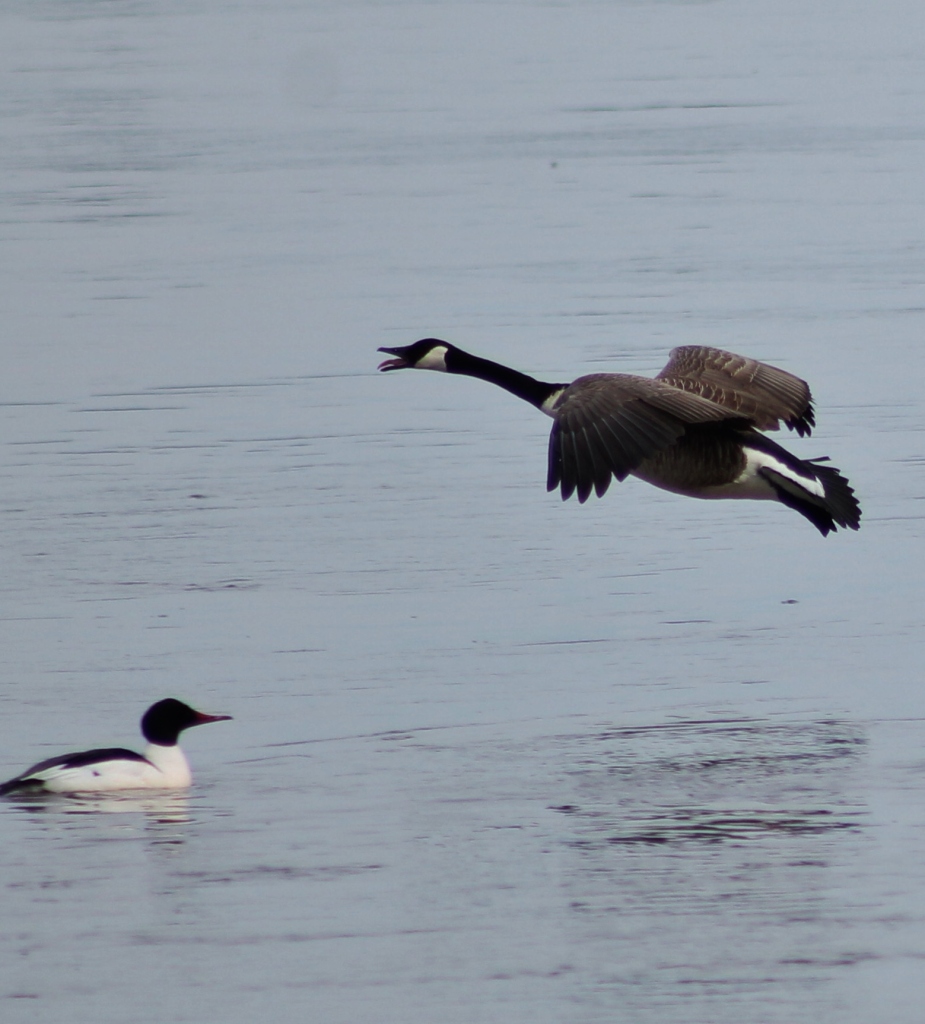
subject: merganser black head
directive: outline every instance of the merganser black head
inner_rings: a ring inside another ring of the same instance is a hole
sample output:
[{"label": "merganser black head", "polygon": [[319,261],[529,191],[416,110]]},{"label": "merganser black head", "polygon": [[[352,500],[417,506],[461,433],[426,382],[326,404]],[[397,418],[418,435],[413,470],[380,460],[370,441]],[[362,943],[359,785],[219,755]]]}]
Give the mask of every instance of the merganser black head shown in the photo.
[{"label": "merganser black head", "polygon": [[426,338],[407,346],[393,347],[381,347],[377,350],[397,357],[382,362],[377,368],[381,371],[394,370],[404,368],[430,369],[445,372],[449,372],[446,360],[447,355],[454,350],[452,346],[443,340],[432,338]]},{"label": "merganser black head", "polygon": [[194,726],[232,719],[227,715],[208,715],[197,711],[179,700],[169,698],[157,702],[148,709],[141,720],[141,731],[146,741],[162,746],[171,746],[176,744],[180,733],[186,729]]}]

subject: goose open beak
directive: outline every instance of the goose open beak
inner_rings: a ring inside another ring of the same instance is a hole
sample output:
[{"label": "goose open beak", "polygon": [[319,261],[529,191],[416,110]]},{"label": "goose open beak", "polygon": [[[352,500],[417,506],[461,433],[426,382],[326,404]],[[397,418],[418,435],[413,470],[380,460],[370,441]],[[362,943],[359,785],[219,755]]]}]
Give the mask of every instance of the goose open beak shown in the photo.
[{"label": "goose open beak", "polygon": [[403,368],[407,368],[411,365],[401,354],[403,348],[392,348],[380,347],[378,351],[390,354],[397,358],[388,359],[379,364],[378,369],[381,371],[395,370]]}]

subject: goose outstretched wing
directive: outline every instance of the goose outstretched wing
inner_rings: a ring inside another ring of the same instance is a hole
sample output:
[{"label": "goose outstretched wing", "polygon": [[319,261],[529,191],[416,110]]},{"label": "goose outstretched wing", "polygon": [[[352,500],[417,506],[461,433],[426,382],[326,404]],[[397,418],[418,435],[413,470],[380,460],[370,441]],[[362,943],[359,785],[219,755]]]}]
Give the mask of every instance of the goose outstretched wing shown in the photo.
[{"label": "goose outstretched wing", "polygon": [[579,378],[566,389],[553,409],[554,422],[549,443],[547,490],[561,486],[563,501],[577,491],[579,502],[585,502],[593,489],[599,497],[605,493],[613,476],[621,481],[647,459],[675,443],[691,425],[726,421],[748,423],[747,418],[706,398],[659,380],[618,374],[596,374]]},{"label": "goose outstretched wing", "polygon": [[815,423],[811,392],[806,382],[792,374],[759,361],[714,348],[698,346],[685,346],[672,349],[668,363],[656,378],[686,392],[699,395],[750,421],[759,430],[778,429],[780,420],[801,436],[809,436]]}]

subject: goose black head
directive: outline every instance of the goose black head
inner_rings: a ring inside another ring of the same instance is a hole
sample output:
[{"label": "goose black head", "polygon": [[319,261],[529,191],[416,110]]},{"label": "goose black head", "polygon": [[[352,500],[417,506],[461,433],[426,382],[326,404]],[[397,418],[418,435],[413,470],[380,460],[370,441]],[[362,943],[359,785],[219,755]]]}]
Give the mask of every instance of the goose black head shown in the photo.
[{"label": "goose black head", "polygon": [[377,368],[381,371],[394,370],[404,368],[430,369],[444,372],[448,371],[446,357],[454,348],[446,342],[433,338],[426,338],[407,346],[393,347],[382,347],[377,350],[396,357],[383,361]]}]

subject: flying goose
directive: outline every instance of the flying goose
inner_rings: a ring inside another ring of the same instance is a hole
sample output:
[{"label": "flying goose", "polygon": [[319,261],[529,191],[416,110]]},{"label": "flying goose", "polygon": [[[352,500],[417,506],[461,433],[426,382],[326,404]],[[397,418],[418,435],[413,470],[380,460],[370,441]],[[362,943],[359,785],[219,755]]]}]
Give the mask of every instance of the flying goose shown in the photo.
[{"label": "flying goose", "polygon": [[503,365],[470,354],[440,339],[428,338],[407,346],[379,348],[392,357],[379,364],[381,372],[414,367],[486,379],[530,403],[554,419],[549,442],[547,490],[560,487],[563,501],[576,492],[580,503],[586,501],[593,489],[600,498],[609,487],[612,476],[621,481],[631,474],[670,492],[701,498],[742,498],[777,501],[801,513],[824,535],[840,527],[858,530],[862,511],[847,480],[824,458],[799,460],[760,431],[777,430],[781,420],[802,437],[810,435],[815,422],[810,390],[806,382],[782,369],[711,347],[687,346],[672,349],[667,366],[654,378],[612,373],[592,373],[567,384],[543,382]]},{"label": "flying goose", "polygon": [[191,785],[191,771],[185,755],[178,745],[179,734],[189,727],[230,719],[229,715],[208,715],[195,710],[179,700],[168,698],[151,705],[141,719],[141,731],[148,744],[143,755],[126,748],[103,748],[57,756],[38,763],[18,776],[0,785],[0,795],[23,791],[61,793],[107,792],[143,789],[185,789]]}]

